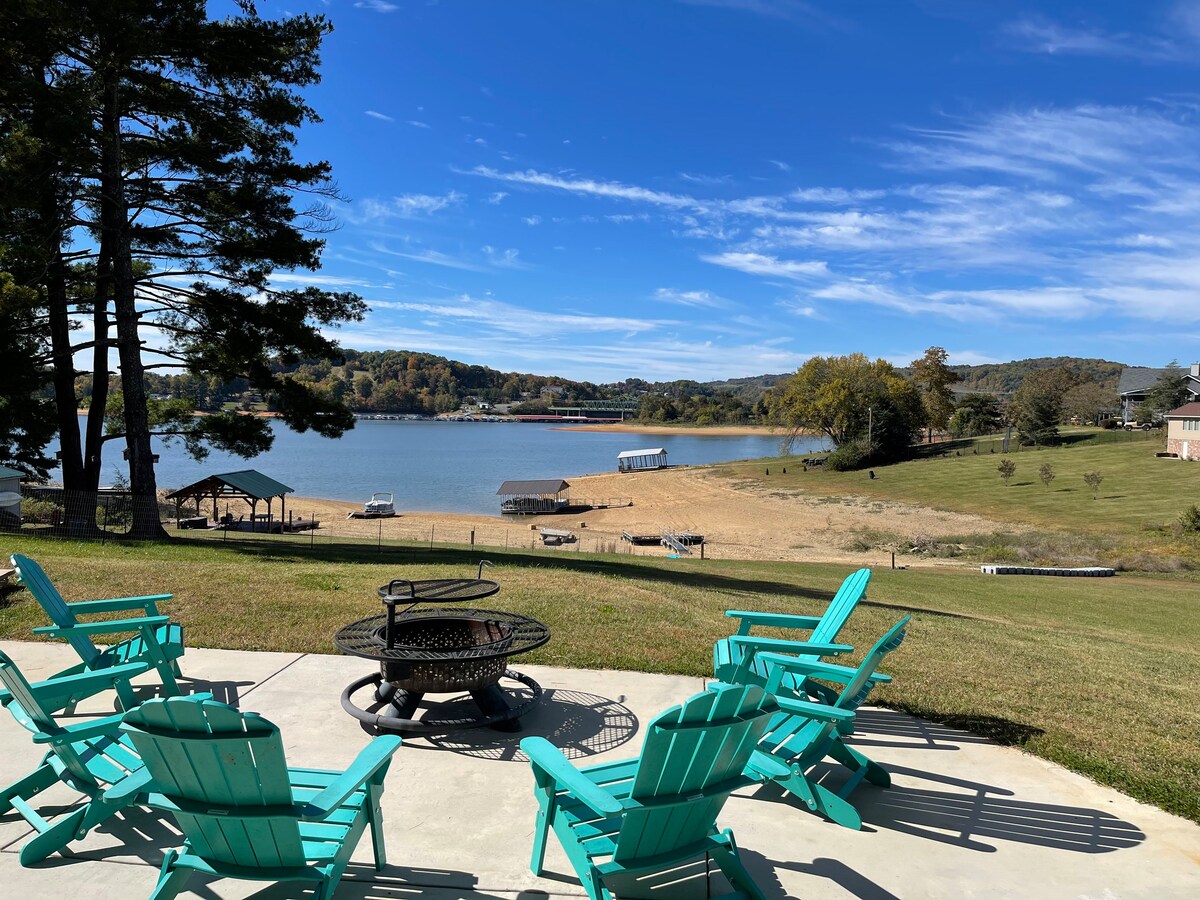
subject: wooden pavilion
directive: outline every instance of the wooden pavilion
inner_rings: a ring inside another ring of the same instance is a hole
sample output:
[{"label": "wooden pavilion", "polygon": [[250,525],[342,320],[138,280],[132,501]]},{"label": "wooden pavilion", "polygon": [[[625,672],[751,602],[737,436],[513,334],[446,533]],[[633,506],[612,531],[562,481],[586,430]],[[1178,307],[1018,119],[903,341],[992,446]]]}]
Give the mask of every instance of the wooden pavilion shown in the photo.
[{"label": "wooden pavilion", "polygon": [[[190,500],[195,502],[198,516],[203,502],[212,501],[214,522],[221,523],[219,507],[220,501],[240,500],[249,504],[251,512],[248,530],[273,530],[272,525],[277,521],[282,524],[286,514],[286,494],[294,492],[293,488],[287,486],[253,469],[213,475],[166,495],[168,499],[175,501],[177,521],[184,521],[180,515],[182,504]],[[278,498],[280,502],[278,521],[273,515],[273,501]],[[266,501],[266,515],[257,514],[257,503]]]}]

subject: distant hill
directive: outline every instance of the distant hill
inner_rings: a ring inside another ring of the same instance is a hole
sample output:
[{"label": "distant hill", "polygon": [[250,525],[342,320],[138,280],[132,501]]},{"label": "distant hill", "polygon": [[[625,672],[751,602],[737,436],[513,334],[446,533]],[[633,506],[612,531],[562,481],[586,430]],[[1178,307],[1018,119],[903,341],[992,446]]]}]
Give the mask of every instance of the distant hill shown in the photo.
[{"label": "distant hill", "polygon": [[958,393],[982,392],[1005,395],[1013,394],[1021,385],[1025,377],[1039,370],[1063,366],[1071,369],[1106,388],[1115,390],[1125,364],[1101,359],[1064,357],[1026,359],[1005,363],[950,367],[963,379],[952,387]]},{"label": "distant hill", "polygon": [[758,401],[763,395],[768,390],[789,377],[791,373],[772,375],[765,375],[707,382],[703,383],[703,387],[707,388],[716,393],[728,393],[748,404],[752,405]]}]

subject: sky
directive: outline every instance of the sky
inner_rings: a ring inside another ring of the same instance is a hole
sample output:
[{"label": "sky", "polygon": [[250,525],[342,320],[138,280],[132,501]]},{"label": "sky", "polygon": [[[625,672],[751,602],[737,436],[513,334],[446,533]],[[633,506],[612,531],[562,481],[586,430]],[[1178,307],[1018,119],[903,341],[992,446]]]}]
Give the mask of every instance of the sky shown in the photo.
[{"label": "sky", "polygon": [[346,348],[419,350],[491,367],[594,381],[716,379],[792,371],[812,356],[860,352],[904,365],[937,344],[961,365],[1070,354],[1152,366],[1200,355],[1200,0],[1077,3],[932,0],[825,2],[794,0],[258,0],[261,14],[320,12],[336,29],[323,47],[322,83],[308,94],[324,121],[301,130],[299,155],[329,160],[343,195],[318,276],[280,272],[278,284],[311,283],[360,293],[372,308],[367,320],[339,330]]}]

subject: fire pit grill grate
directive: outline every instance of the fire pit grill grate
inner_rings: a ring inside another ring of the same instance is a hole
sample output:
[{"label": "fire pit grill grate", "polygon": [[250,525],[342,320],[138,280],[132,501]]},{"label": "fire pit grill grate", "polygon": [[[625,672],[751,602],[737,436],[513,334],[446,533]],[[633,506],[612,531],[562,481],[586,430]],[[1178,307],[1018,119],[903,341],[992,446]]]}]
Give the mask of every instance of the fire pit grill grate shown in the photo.
[{"label": "fire pit grill grate", "polygon": [[[344,627],[335,636],[335,644],[343,653],[383,662],[446,662],[485,659],[501,659],[529,651],[546,643],[550,637],[550,627],[533,619],[506,611],[455,608],[445,609],[413,609],[397,617],[395,639],[392,647],[388,648],[386,634],[388,614],[382,614],[362,619]],[[487,639],[463,641],[462,633],[473,628],[462,623],[474,623]],[[406,633],[415,636],[420,633],[427,639],[418,644],[403,643]]]}]

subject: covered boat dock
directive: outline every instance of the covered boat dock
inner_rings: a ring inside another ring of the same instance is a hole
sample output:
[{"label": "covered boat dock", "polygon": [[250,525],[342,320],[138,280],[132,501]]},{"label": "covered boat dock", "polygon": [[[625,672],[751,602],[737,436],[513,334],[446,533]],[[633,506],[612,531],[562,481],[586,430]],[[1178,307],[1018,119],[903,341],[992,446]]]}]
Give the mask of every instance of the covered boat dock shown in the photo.
[{"label": "covered boat dock", "polygon": [[506,480],[497,491],[497,495],[505,498],[501,504],[501,513],[506,514],[538,514],[564,512],[569,506],[569,483],[561,479],[544,479],[540,480]]},{"label": "covered boat dock", "polygon": [[667,452],[665,448],[644,449],[624,451],[618,454],[618,471],[624,473],[643,470],[653,470],[667,467]]}]

